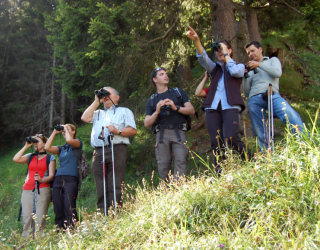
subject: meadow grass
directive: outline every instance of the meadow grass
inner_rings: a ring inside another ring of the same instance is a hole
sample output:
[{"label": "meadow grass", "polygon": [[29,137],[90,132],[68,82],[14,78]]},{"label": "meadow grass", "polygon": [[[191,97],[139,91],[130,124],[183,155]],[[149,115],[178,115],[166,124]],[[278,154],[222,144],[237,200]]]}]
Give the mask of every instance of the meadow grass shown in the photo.
[{"label": "meadow grass", "polygon": [[150,177],[150,181],[142,180],[140,185],[127,185],[125,191],[125,201],[122,208],[115,214],[110,209],[108,217],[104,217],[100,212],[84,210],[80,206],[81,221],[75,230],[57,234],[52,226],[48,226],[46,236],[33,240],[23,240],[15,229],[8,238],[2,230],[3,221],[1,221],[0,240],[0,248],[22,247],[45,249],[174,249],[190,248],[195,249],[255,249],[259,248],[294,249],[316,249],[320,247],[320,187],[319,182],[320,152],[319,148],[320,140],[320,132],[316,123],[319,112],[318,108],[313,124],[306,133],[291,134],[288,127],[283,139],[276,143],[274,153],[257,153],[251,161],[247,162],[231,152],[227,152],[221,164],[223,170],[220,177],[216,175],[213,166],[206,160],[193,153],[194,162],[203,166],[207,170],[198,175],[182,178],[178,181],[173,181],[168,184],[154,184],[154,178]]}]

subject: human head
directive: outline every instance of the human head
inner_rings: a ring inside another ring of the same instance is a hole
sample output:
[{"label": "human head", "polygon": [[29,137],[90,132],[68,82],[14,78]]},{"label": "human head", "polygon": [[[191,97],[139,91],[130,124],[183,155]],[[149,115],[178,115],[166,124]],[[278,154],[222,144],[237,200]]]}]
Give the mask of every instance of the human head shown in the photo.
[{"label": "human head", "polygon": [[35,150],[40,151],[38,152],[44,151],[44,147],[46,142],[47,142],[47,137],[46,137],[42,134],[40,133],[33,136],[33,137],[37,139],[39,141],[35,143],[33,143]]},{"label": "human head", "polygon": [[261,44],[257,41],[252,41],[245,46],[247,54],[250,59],[250,60],[257,61],[261,61],[263,57],[263,49]]},{"label": "human head", "polygon": [[[227,48],[229,56],[232,58],[233,54],[233,49],[232,51],[231,43],[227,40],[222,40],[218,42],[220,43],[218,44],[224,44]],[[220,49],[217,51],[215,51],[215,55],[218,60],[222,62],[225,62],[226,60],[222,49],[220,45]]]},{"label": "human head", "polygon": [[166,68],[162,67],[159,67],[155,69],[151,72],[150,77],[151,81],[156,85],[156,82],[164,82],[168,83],[169,79],[166,73]]},{"label": "human head", "polygon": [[[77,130],[75,125],[71,124],[65,124],[65,126],[68,126],[71,130],[71,134],[73,134],[73,138],[77,138],[76,137]],[[64,130],[62,131],[63,135],[65,135],[65,131]]]},{"label": "human head", "polygon": [[107,108],[109,108],[114,104],[118,104],[120,97],[119,92],[115,89],[113,87],[109,87],[110,86],[102,88],[106,90],[111,93],[110,94],[109,96],[106,96],[102,98],[104,106]]}]

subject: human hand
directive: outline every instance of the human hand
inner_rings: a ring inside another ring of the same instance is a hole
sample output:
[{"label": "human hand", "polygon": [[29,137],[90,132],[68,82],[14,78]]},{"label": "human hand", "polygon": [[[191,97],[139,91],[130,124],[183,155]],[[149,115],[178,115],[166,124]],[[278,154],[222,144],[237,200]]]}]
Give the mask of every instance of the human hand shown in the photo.
[{"label": "human hand", "polygon": [[220,47],[223,54],[228,53],[228,49],[226,45],[224,43],[220,42],[219,45],[220,43]]},{"label": "human hand", "polygon": [[161,107],[165,105],[166,105],[166,99],[164,100],[160,100],[157,104],[156,109],[156,111],[159,115]]},{"label": "human hand", "polygon": [[112,124],[109,125],[105,127],[109,130],[110,133],[117,134],[118,133],[118,129]]},{"label": "human hand", "polygon": [[40,184],[42,181],[42,179],[39,175],[37,171],[34,176],[34,180],[37,181],[39,181]]},{"label": "human hand", "polygon": [[189,25],[189,30],[187,31],[186,36],[188,37],[193,41],[200,40],[198,35],[194,29],[190,26]]},{"label": "human hand", "polygon": [[165,105],[171,106],[169,107],[173,110],[176,110],[177,109],[175,104],[172,100],[167,98],[166,100],[165,98]]},{"label": "human hand", "polygon": [[249,61],[247,64],[247,68],[248,66],[251,70],[252,69],[256,68],[260,66],[260,62],[256,61]]}]

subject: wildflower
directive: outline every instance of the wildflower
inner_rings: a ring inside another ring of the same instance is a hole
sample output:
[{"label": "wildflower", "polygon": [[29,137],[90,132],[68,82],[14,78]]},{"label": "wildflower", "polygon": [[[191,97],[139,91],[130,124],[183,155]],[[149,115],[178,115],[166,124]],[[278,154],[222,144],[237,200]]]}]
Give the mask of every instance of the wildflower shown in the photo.
[{"label": "wildflower", "polygon": [[218,249],[219,248],[223,249],[225,246],[223,243],[221,243],[218,245]]}]

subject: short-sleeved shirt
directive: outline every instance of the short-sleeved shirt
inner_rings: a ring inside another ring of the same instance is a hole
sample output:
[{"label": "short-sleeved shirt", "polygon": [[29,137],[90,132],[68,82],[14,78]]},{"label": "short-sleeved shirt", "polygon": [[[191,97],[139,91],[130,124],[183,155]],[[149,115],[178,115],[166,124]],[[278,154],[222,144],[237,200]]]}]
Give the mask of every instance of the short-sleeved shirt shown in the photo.
[{"label": "short-sleeved shirt", "polygon": [[[49,170],[47,164],[47,158],[46,156],[44,157],[40,160],[39,161],[35,155],[31,160],[28,167],[28,174],[26,178],[25,182],[23,186],[23,190],[33,190],[35,187],[35,183],[34,176],[37,171],[38,173],[38,175],[42,178],[46,175],[46,171],[48,175]],[[40,183],[39,188],[49,187],[50,185],[50,183]],[[55,157],[52,155],[51,154],[50,161],[50,162],[55,161]],[[28,154],[28,156],[29,158],[31,154]]]},{"label": "short-sleeved shirt", "polygon": [[[187,102],[191,102],[190,101],[186,93],[182,89],[178,88],[169,88],[166,92],[160,93],[156,93],[149,98],[146,105],[146,113],[144,114],[152,116],[151,115],[156,111],[156,106],[158,102],[167,98],[172,100],[175,104],[176,105],[183,105]],[[186,122],[186,119],[184,115],[179,113],[170,108],[166,110],[162,108],[156,122],[158,124],[181,124]],[[182,99],[182,104],[181,102]]]},{"label": "short-sleeved shirt", "polygon": [[[66,144],[62,146],[58,146],[59,150],[59,158],[60,166],[57,171],[56,176],[63,175],[74,176],[78,177],[78,158],[79,150],[74,149],[72,146],[66,143]],[[80,144],[80,148],[78,149],[82,149],[82,142],[79,138]]]},{"label": "short-sleeved shirt", "polygon": [[[93,125],[91,135],[91,147],[100,147],[104,145],[108,145],[108,141],[107,139],[109,134],[108,129],[104,127],[113,124],[115,128],[121,130],[127,127],[131,127],[136,129],[136,126],[133,113],[130,109],[123,107],[118,107],[114,105],[108,109],[101,110],[101,109],[94,111],[93,118],[91,122]],[[130,144],[129,138],[124,136],[118,135],[114,135],[113,142],[114,145],[119,144]],[[104,138],[106,138],[104,141],[98,138],[102,130],[102,125],[104,128]]]}]

